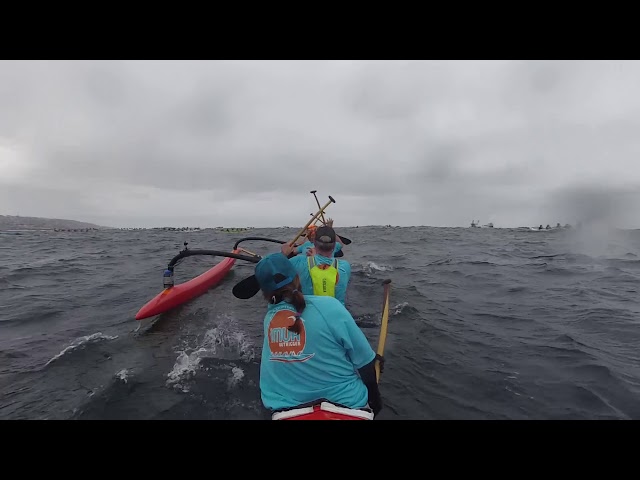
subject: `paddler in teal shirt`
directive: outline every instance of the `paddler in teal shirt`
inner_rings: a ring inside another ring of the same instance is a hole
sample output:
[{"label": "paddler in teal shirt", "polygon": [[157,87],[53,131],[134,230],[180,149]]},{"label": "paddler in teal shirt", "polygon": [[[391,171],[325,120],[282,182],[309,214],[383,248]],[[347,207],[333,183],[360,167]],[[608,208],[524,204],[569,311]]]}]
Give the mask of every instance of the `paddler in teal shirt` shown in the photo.
[{"label": "paddler in teal shirt", "polygon": [[[294,253],[303,255],[310,255],[309,251],[314,248],[314,242],[316,234],[316,226],[311,224],[307,231],[307,238],[308,240],[304,243],[294,248]],[[339,236],[336,235],[336,239],[335,246],[333,250],[332,256],[335,256],[337,252],[341,251],[343,247],[343,243]],[[333,219],[327,218],[326,226],[332,227],[333,223]]]},{"label": "paddler in teal shirt", "polygon": [[[316,229],[314,241],[310,247],[315,249],[315,254],[301,254],[289,259],[299,276],[303,295],[332,296],[345,305],[347,288],[351,273],[351,267],[348,261],[335,258],[334,253],[338,245],[336,232],[329,226],[321,226]],[[288,256],[294,249],[286,244],[282,248],[282,253]]]}]

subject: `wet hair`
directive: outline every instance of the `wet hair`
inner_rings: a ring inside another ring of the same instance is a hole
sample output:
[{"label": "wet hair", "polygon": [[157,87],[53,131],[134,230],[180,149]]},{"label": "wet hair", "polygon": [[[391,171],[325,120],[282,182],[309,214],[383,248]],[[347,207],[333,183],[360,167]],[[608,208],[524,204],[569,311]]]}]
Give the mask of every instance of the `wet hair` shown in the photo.
[{"label": "wet hair", "polygon": [[[306,302],[302,293],[300,280],[297,274],[292,282],[282,287],[274,292],[264,292],[263,294],[265,299],[271,303],[276,304],[280,303],[284,301],[294,306],[296,310],[296,320],[292,325],[288,327],[288,330],[298,334],[300,333],[301,321],[300,317],[306,306]],[[281,279],[276,278],[276,281],[280,281],[285,278],[283,275]],[[277,274],[276,277],[277,277],[282,274]]]}]

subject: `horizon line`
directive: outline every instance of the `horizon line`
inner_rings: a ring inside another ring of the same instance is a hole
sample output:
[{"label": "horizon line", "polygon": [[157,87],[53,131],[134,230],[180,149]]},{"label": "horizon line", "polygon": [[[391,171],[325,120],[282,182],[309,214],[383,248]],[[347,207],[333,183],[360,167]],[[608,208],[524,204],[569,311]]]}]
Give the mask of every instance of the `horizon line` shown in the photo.
[{"label": "horizon line", "polygon": [[[101,229],[122,230],[135,229],[147,230],[154,229],[197,229],[203,230],[208,229],[280,229],[284,228],[295,229],[300,229],[301,226],[278,225],[262,226],[241,225],[231,226],[184,226],[169,225],[155,226],[121,226],[103,225],[90,221],[59,217],[40,217],[28,215],[28,216],[5,214],[0,214],[0,216],[19,218],[29,218],[53,221],[68,221],[80,223],[84,223],[98,227]],[[489,222],[484,226],[472,227],[468,225],[434,225],[424,224],[402,225],[395,225],[387,223],[373,224],[343,225],[334,225],[334,228],[358,228],[375,227],[398,228],[417,228],[421,227],[438,228],[468,228],[501,229],[537,228],[537,226],[522,225],[518,226],[494,226],[493,222]],[[561,224],[561,228],[565,228],[566,224],[571,228],[575,228],[581,224],[585,226],[601,222],[584,220],[582,221],[577,221],[573,224],[567,223]],[[640,227],[629,227],[612,226],[612,228],[624,230],[635,230],[640,228]],[[553,229],[559,228],[548,224]],[[492,227],[487,227],[488,224],[492,224]]]}]

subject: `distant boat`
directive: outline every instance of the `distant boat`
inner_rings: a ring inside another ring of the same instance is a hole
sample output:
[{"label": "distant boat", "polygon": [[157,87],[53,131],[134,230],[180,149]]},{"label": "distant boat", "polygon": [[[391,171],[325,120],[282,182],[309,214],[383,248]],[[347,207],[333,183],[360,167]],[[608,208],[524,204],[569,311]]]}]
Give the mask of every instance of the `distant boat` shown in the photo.
[{"label": "distant boat", "polygon": [[494,227],[493,223],[489,223],[485,225],[481,226],[479,224],[479,220],[477,221],[472,221],[471,224],[470,228],[494,228]]},{"label": "distant boat", "polygon": [[530,227],[530,230],[535,231],[547,231],[554,230],[562,228],[563,227],[552,227],[549,225],[548,225],[545,227],[544,228],[542,224],[537,227]]}]

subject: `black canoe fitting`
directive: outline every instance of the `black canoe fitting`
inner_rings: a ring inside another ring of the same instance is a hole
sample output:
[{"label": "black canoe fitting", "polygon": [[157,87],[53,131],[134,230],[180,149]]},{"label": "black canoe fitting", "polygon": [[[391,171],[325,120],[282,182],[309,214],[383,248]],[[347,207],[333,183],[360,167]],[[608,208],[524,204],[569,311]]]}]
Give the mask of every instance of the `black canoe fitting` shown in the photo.
[{"label": "black canoe fitting", "polygon": [[191,256],[201,255],[218,256],[233,258],[246,261],[253,263],[258,263],[262,257],[256,257],[229,252],[213,250],[187,250],[185,249],[175,256],[169,263],[167,269],[173,271],[173,268],[179,260]]},{"label": "black canoe fitting", "polygon": [[[244,241],[248,241],[252,240],[257,241],[263,241],[281,244],[289,243],[286,241],[272,239],[264,237],[246,237],[237,241],[233,248],[234,250],[237,249],[239,244]],[[342,250],[335,253],[334,256],[338,258],[344,256],[344,252]],[[291,258],[294,256],[293,254],[288,257]]]},{"label": "black canoe fitting", "polygon": [[233,248],[235,250],[237,249],[239,244],[244,241],[251,241],[249,240],[258,241],[263,241],[281,244],[289,243],[287,241],[283,241],[264,237],[246,237],[241,239],[236,242]]}]

